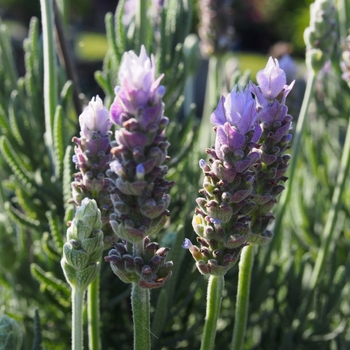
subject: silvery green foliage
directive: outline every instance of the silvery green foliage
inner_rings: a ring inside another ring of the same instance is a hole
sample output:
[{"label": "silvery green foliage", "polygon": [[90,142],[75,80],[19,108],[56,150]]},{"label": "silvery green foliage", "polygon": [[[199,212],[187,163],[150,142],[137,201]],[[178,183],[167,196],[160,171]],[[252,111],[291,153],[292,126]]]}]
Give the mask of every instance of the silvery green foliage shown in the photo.
[{"label": "silvery green foliage", "polygon": [[100,260],[104,245],[103,242],[103,236],[100,210],[98,209],[95,201],[85,198],[82,202],[81,206],[77,209],[75,216],[70,225],[67,231],[67,241],[63,247],[63,256],[61,263],[66,279],[73,288],[77,288],[83,290],[94,280],[99,270]]},{"label": "silvery green foliage", "polygon": [[0,318],[0,350],[18,350],[21,348],[22,340],[22,334],[19,326],[17,322],[11,318],[6,315],[2,315]]},{"label": "silvery green foliage", "polygon": [[[21,77],[16,68],[15,46],[5,24],[0,21],[0,164],[1,182],[0,191],[1,231],[0,235],[1,257],[1,266],[7,269],[0,269],[0,282],[3,307],[13,312],[23,324],[29,339],[33,325],[31,319],[34,308],[40,306],[42,319],[45,324],[49,319],[59,330],[56,342],[63,342],[66,335],[63,325],[64,312],[69,310],[70,287],[64,280],[59,263],[63,245],[62,235],[65,215],[70,207],[66,202],[70,198],[71,168],[71,155],[69,151],[65,152],[74,132],[74,113],[69,113],[72,88],[72,82],[67,82],[62,67],[57,67],[59,74],[57,85],[58,94],[57,99],[58,104],[54,115],[52,128],[54,152],[50,151],[44,143],[45,125],[43,89],[43,47],[38,18],[32,18],[29,27],[28,37],[23,41],[25,73]],[[10,291],[16,289],[19,284],[27,286],[11,298],[7,296],[14,294]],[[44,308],[40,305],[50,305]],[[63,310],[61,314],[56,310]]]},{"label": "silvery green foliage", "polygon": [[336,30],[337,23],[336,20],[336,12],[333,0],[317,0],[310,5],[310,25],[304,30],[304,38],[306,45],[306,63],[309,69],[316,71],[319,71],[329,59],[331,54],[333,53],[337,35]]}]

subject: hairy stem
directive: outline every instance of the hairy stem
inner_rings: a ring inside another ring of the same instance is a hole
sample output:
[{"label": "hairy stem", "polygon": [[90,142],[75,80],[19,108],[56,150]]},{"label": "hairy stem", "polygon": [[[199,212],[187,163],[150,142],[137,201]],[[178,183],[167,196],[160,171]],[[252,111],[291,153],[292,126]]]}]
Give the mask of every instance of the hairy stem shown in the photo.
[{"label": "hairy stem", "polygon": [[133,316],[134,332],[134,350],[150,350],[150,290],[141,288],[137,283],[133,283],[132,287],[131,298]]},{"label": "hairy stem", "polygon": [[72,290],[72,350],[83,350],[83,302],[84,290],[74,287]]},{"label": "hairy stem", "polygon": [[[134,333],[134,350],[150,350],[151,346],[150,341],[150,292],[148,289],[144,289],[139,286],[138,283],[133,283],[132,286],[131,297],[132,311],[133,315]],[[143,256],[144,247],[143,246],[143,241],[133,244],[133,252],[134,256]]]},{"label": "hairy stem", "polygon": [[246,327],[248,312],[250,290],[251,276],[252,269],[254,261],[254,246],[251,244],[243,248],[239,265],[238,289],[236,303],[235,317],[235,321],[233,335],[232,339],[231,350],[241,350],[243,347]]},{"label": "hairy stem", "polygon": [[221,306],[223,287],[224,289],[224,276],[214,276],[210,275],[208,283],[206,313],[205,324],[203,333],[201,346],[200,350],[209,350],[214,349],[217,322]]},{"label": "hairy stem", "polygon": [[99,281],[100,283],[99,272],[93,282],[89,285],[88,290],[88,296],[87,300],[88,306],[88,324],[89,346],[89,350],[98,350],[101,348],[100,335],[100,323],[99,300]]}]

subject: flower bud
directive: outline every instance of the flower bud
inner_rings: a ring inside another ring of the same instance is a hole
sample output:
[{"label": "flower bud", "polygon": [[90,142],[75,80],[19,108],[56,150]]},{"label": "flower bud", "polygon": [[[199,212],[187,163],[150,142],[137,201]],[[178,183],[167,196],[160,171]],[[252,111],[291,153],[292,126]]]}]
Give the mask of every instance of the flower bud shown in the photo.
[{"label": "flower bud", "polygon": [[63,257],[61,261],[61,265],[68,283],[74,288],[78,288],[84,290],[93,281],[97,274],[99,269],[99,263],[104,246],[103,239],[103,234],[101,230],[102,224],[100,210],[98,209],[95,201],[86,198],[82,201],[82,205],[78,208],[70,226],[67,231],[67,237],[68,241],[63,245]]}]

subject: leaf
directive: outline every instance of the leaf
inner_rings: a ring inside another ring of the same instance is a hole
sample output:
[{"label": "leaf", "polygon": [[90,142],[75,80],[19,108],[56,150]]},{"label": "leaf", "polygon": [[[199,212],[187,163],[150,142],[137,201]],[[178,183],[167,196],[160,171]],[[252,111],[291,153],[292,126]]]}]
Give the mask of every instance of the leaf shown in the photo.
[{"label": "leaf", "polygon": [[35,191],[35,185],[33,180],[30,176],[25,166],[22,162],[22,158],[16,154],[9,141],[5,136],[0,136],[0,150],[5,160],[11,169],[16,178],[19,182],[19,183],[28,193],[33,194]]},{"label": "leaf", "polygon": [[57,301],[61,305],[67,309],[70,305],[70,289],[68,284],[59,279],[55,277],[49,272],[45,271],[33,262],[30,266],[30,268],[32,275],[40,284],[40,288],[43,290],[47,290]]},{"label": "leaf", "polygon": [[22,137],[18,123],[16,116],[15,106],[18,96],[18,91],[14,89],[11,94],[9,106],[9,118],[10,128],[13,136],[17,142],[19,146],[24,146],[23,138]]},{"label": "leaf", "polygon": [[55,247],[56,252],[60,254],[62,253],[63,249],[64,242],[60,231],[60,227],[57,216],[54,215],[52,211],[48,211],[46,212],[46,216],[47,218],[49,223],[51,236]]},{"label": "leaf", "polygon": [[26,215],[15,208],[9,203],[11,202],[5,202],[4,205],[5,210],[7,214],[14,222],[18,222],[19,224],[29,228],[31,229],[35,229],[36,231],[40,225],[40,221],[33,219],[30,218]]},{"label": "leaf", "polygon": [[56,108],[56,111],[54,116],[53,137],[54,148],[56,177],[61,179],[62,178],[63,166],[64,150],[63,127],[63,117],[62,112],[63,114],[62,106],[58,105]]},{"label": "leaf", "polygon": [[65,210],[67,210],[67,208],[72,197],[71,190],[71,183],[73,179],[72,176],[72,167],[73,163],[72,161],[73,151],[73,147],[71,146],[67,146],[64,157],[63,164],[63,197]]}]

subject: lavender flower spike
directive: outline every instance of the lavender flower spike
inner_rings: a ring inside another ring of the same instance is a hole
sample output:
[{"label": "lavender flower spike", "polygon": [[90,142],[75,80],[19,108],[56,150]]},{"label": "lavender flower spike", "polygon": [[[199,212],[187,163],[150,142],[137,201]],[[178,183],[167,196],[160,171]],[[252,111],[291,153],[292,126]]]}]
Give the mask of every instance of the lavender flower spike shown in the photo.
[{"label": "lavender flower spike", "polygon": [[[110,194],[114,207],[114,213],[110,215],[110,222],[113,230],[119,238],[140,248],[132,252],[115,253],[111,251],[106,260],[110,262],[113,270],[124,282],[137,282],[143,288],[150,288],[159,287],[166,280],[165,276],[170,277],[170,262],[166,264],[164,258],[164,267],[154,263],[161,258],[150,248],[151,256],[145,257],[142,253],[142,246],[146,249],[148,236],[158,233],[163,227],[169,216],[168,206],[170,201],[168,191],[172,183],[164,179],[168,167],[162,164],[168,159],[167,150],[169,143],[164,133],[169,120],[164,115],[164,105],[161,99],[165,91],[164,87],[159,85],[163,75],[155,79],[155,64],[153,55],[148,56],[143,45],[139,56],[131,51],[124,54],[119,73],[120,86],[116,87],[115,92],[116,96],[110,110],[112,121],[120,127],[115,134],[115,138],[111,152],[113,159],[107,174],[112,182],[114,187]],[[131,256],[135,266],[143,267],[134,271],[131,275],[125,271],[126,267],[118,261],[125,258],[125,264],[129,263]]]},{"label": "lavender flower spike", "polygon": [[[236,86],[226,97],[222,97],[217,108],[211,116],[211,121],[215,126],[216,136],[215,147],[206,151],[211,157],[208,162],[201,160],[199,164],[205,175],[203,187],[200,191],[201,197],[197,198],[197,206],[192,222],[193,228],[197,235],[197,240],[200,244],[200,248],[185,240],[184,247],[189,250],[196,262],[196,266],[201,273],[217,276],[222,276],[237,262],[242,248],[250,242],[251,233],[249,227],[250,218],[248,214],[256,204],[252,201],[253,179],[253,172],[251,168],[259,162],[260,155],[256,147],[261,134],[255,103],[248,86],[244,91]],[[262,236],[261,243],[267,240]]]},{"label": "lavender flower spike", "polygon": [[101,211],[105,240],[105,244],[109,246],[113,238],[114,234],[109,225],[109,212],[112,207],[112,203],[110,198],[108,189],[110,185],[110,181],[104,174],[109,167],[109,163],[111,159],[110,150],[110,138],[111,134],[110,130],[112,123],[109,117],[109,111],[103,104],[102,100],[97,96],[90,101],[90,102],[79,117],[80,129],[80,138],[75,137],[71,140],[76,143],[75,152],[73,160],[79,172],[74,174],[74,180],[71,185],[73,198],[72,201],[76,206],[80,206],[84,198],[88,197],[96,200],[97,204]]}]

